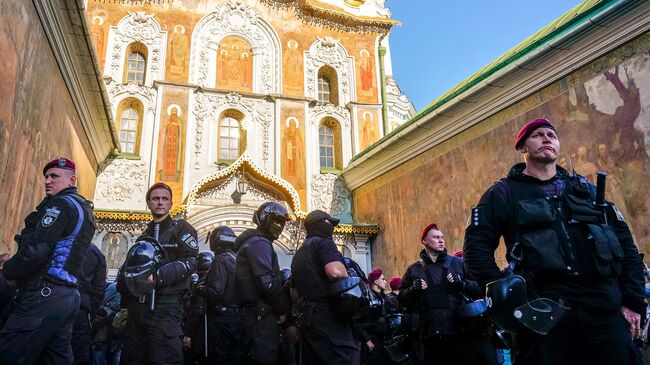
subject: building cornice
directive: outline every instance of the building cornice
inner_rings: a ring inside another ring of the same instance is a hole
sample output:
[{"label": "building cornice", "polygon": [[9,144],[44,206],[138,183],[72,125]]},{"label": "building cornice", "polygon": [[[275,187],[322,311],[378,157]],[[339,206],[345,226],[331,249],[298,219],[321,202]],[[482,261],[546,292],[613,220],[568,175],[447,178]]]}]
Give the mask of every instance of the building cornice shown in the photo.
[{"label": "building cornice", "polygon": [[623,0],[609,12],[596,15],[570,31],[551,41],[517,61],[484,79],[479,83],[459,94],[452,99],[421,115],[415,120],[368,151],[352,160],[343,173],[347,185],[353,190],[397,167],[409,160],[433,148],[530,95],[552,84],[628,42],[650,31],[650,2],[633,0],[627,1]]},{"label": "building cornice", "polygon": [[385,17],[363,16],[350,13],[339,7],[316,0],[261,0],[261,2],[273,8],[293,8],[296,12],[305,22],[349,32],[387,34],[394,25],[401,25],[399,21]]},{"label": "building cornice", "polygon": [[94,48],[91,41],[84,13],[84,5],[82,0],[32,0],[63,78],[79,118],[85,136],[90,145],[95,169],[113,151],[118,148],[117,137],[115,132],[107,93],[100,75]]}]

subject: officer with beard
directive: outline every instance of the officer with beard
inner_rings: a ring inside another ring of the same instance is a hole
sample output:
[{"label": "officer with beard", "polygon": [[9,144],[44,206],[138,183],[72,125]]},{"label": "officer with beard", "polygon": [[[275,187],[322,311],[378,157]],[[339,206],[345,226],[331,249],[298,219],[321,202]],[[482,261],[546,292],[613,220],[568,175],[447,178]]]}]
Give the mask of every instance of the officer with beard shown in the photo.
[{"label": "officer with beard", "polygon": [[197,259],[199,249],[196,230],[183,219],[173,220],[169,214],[172,204],[172,192],[170,187],[163,183],[156,183],[150,187],[146,194],[146,202],[153,215],[153,221],[148,224],[143,235],[157,238],[165,253],[165,259],[155,273],[148,277],[148,282],[155,286],[155,295],[139,297],[132,295],[124,283],[124,265],[118,278],[118,290],[122,295],[122,299],[127,303],[128,317],[125,342],[124,363],[129,364],[183,364],[183,332],[181,327],[183,315],[183,297],[190,287],[191,275],[196,271]]},{"label": "officer with beard", "polygon": [[9,286],[17,286],[18,290],[13,301],[13,311],[5,323],[0,334],[0,364],[72,364],[73,357],[70,345],[73,327],[80,303],[80,296],[77,287],[79,272],[95,231],[95,221],[92,211],[92,203],[80,195],[76,188],[77,179],[74,161],[64,158],[60,158],[47,163],[43,169],[46,196],[34,211],[25,218],[25,227],[15,238],[18,247],[15,255],[4,264],[3,272]]},{"label": "officer with beard", "polygon": [[235,264],[236,256],[234,252],[234,245],[236,238],[234,231],[226,226],[221,226],[214,229],[209,236],[209,245],[215,256],[207,276],[206,285],[198,288],[205,294],[207,300],[208,330],[208,341],[209,345],[208,358],[210,364],[238,364],[241,351],[241,323],[240,314],[235,293]]},{"label": "officer with beard", "polygon": [[331,217],[328,213],[319,210],[315,210],[307,215],[305,222],[307,237],[295,255],[292,264],[292,287],[298,299],[297,311],[301,313],[300,333],[301,337],[301,364],[359,364],[359,349],[353,337],[351,318],[346,318],[336,311],[329,295],[329,289],[332,283],[349,277],[342,256],[336,247],[332,238],[334,227],[339,224],[339,219]]},{"label": "officer with beard", "polygon": [[287,221],[292,220],[288,210],[281,204],[274,202],[265,202],[253,213],[253,222],[257,225],[257,229],[249,229],[245,231],[236,239],[235,246],[237,252],[235,268],[235,285],[237,289],[237,299],[241,309],[242,317],[242,344],[244,351],[242,364],[275,364],[278,356],[278,347],[280,340],[280,326],[285,324],[290,308],[290,303],[287,297],[283,294],[280,270],[277,256],[272,245],[273,241],[279,238]]}]

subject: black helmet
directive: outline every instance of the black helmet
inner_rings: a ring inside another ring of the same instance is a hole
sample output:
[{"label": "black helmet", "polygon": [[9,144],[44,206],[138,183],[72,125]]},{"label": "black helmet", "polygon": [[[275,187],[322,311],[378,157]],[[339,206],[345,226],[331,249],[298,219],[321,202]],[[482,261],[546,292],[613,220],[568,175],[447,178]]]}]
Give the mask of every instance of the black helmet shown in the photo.
[{"label": "black helmet", "polygon": [[281,279],[283,283],[287,281],[291,278],[291,274],[292,274],[291,268],[287,267],[280,269]]},{"label": "black helmet", "polygon": [[204,252],[200,252],[198,256],[197,263],[197,272],[199,273],[203,273],[207,272],[210,268],[214,259],[214,255],[212,252],[206,251]]},{"label": "black helmet", "polygon": [[147,295],[151,294],[155,286],[155,280],[152,282],[148,280],[149,276],[155,273],[165,260],[165,254],[163,248],[154,238],[146,236],[140,236],[127,253],[123,269],[123,273],[126,285],[132,295],[137,296]]},{"label": "black helmet", "polygon": [[515,318],[514,313],[515,309],[527,302],[527,289],[525,279],[519,275],[511,275],[504,278],[491,282],[486,285],[486,302],[487,306],[490,310],[489,315],[493,322],[499,327],[510,333],[517,333],[521,328],[520,322]]},{"label": "black helmet", "polygon": [[359,277],[348,277],[348,278],[340,280],[330,285],[329,292],[330,296],[334,298],[335,308],[343,314],[349,316],[356,318],[363,316],[367,312],[369,303],[367,297],[362,289],[361,284],[363,283]]},{"label": "black helmet", "polygon": [[209,241],[210,249],[215,252],[229,249],[234,251],[234,244],[236,239],[236,235],[230,227],[226,226],[219,226],[212,231],[209,235]]},{"label": "black helmet", "polygon": [[307,215],[305,219],[305,228],[307,232],[307,236],[315,236],[327,238],[331,238],[333,233],[334,227],[338,225],[340,221],[339,219],[333,217],[327,213],[321,210],[314,210]]},{"label": "black helmet", "polygon": [[274,239],[278,239],[284,228],[285,223],[293,219],[292,215],[284,205],[276,202],[266,202],[259,206],[253,215],[253,221],[257,226],[258,230]]}]

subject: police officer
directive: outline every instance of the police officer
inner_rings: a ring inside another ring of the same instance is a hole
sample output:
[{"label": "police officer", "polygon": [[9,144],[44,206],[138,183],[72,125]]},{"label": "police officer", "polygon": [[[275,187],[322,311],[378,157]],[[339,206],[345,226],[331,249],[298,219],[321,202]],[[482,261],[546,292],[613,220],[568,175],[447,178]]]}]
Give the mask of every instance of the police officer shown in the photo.
[{"label": "police officer", "polygon": [[80,309],[73,328],[73,335],[71,344],[74,357],[74,364],[89,364],[91,360],[90,352],[91,348],[92,326],[95,317],[104,298],[107,272],[105,256],[96,245],[91,244],[86,253],[81,271],[78,276],[79,285],[78,289],[80,294]]},{"label": "police officer", "polygon": [[286,322],[286,317],[290,309],[289,299],[283,294],[280,271],[277,255],[273,249],[272,242],[279,238],[284,228],[285,223],[291,219],[289,212],[283,205],[275,202],[265,202],[253,213],[253,221],[257,225],[257,229],[248,229],[238,236],[235,245],[236,254],[235,275],[235,286],[237,290],[237,299],[241,309],[242,327],[242,343],[243,349],[242,364],[275,364],[278,354],[278,347],[280,340],[280,326]]},{"label": "police officer", "polygon": [[420,254],[419,260],[409,266],[404,274],[399,295],[400,303],[419,316],[420,346],[416,354],[419,360],[424,360],[427,364],[437,362],[448,364],[461,364],[465,363],[460,336],[460,324],[456,314],[457,310],[463,303],[463,295],[471,297],[481,296],[480,289],[476,282],[468,279],[461,258],[447,254],[444,235],[436,223],[432,223],[424,227],[420,235],[421,243],[424,247]]},{"label": "police officer", "polygon": [[359,364],[359,349],[353,337],[351,318],[346,318],[337,312],[329,295],[330,284],[349,277],[342,256],[336,247],[332,238],[334,228],[340,220],[319,209],[309,213],[305,219],[306,239],[297,251],[292,262],[292,286],[295,290],[298,298],[297,311],[301,313],[300,333],[302,342],[300,351],[302,364]]},{"label": "police officer", "polygon": [[595,189],[584,177],[570,173],[556,164],[560,151],[560,143],[556,129],[548,119],[536,119],[523,126],[515,139],[515,148],[523,155],[525,162],[514,165],[507,176],[494,184],[482,197],[472,212],[466,232],[464,248],[465,263],[471,274],[483,284],[502,278],[502,274],[495,263],[494,252],[499,244],[500,236],[504,238],[508,261],[514,264],[516,273],[526,279],[528,299],[546,298],[571,308],[546,335],[531,331],[526,328],[511,330],[516,333],[513,348],[516,364],[632,364],[631,339],[639,335],[640,315],[643,311],[643,265],[623,215],[613,204],[595,205]]},{"label": "police officer", "polygon": [[238,365],[241,352],[241,320],[235,292],[235,258],[234,247],[236,236],[233,230],[226,226],[219,226],[212,231],[209,238],[210,249],[214,252],[215,258],[208,272],[205,286],[201,288],[207,298],[208,338],[209,347],[208,356],[210,364],[229,364]]},{"label": "police officer", "polygon": [[184,311],[183,330],[184,334],[185,362],[186,364],[207,363],[206,348],[207,314],[207,302],[205,296],[205,289],[208,273],[214,260],[214,255],[212,251],[199,252],[197,260],[197,273],[192,275],[192,286],[190,294],[185,298]]},{"label": "police officer", "polygon": [[124,269],[118,279],[118,289],[122,295],[122,299],[127,302],[128,316],[126,331],[124,358],[127,364],[182,364],[183,360],[182,327],[183,309],[182,302],[184,294],[189,290],[191,277],[196,270],[196,260],[199,248],[195,229],[183,219],[175,220],[171,218],[169,212],[172,205],[172,192],[170,187],[163,183],[156,183],[150,187],[146,194],[146,202],[153,215],[153,221],[148,224],[143,235],[157,238],[163,249],[165,258],[160,267],[148,279],[155,287],[155,295],[140,297],[133,296],[124,284]]},{"label": "police officer", "polygon": [[77,181],[75,163],[67,158],[59,158],[48,163],[43,170],[45,178],[45,198],[25,220],[25,228],[15,237],[18,248],[16,254],[4,264],[4,277],[18,287],[13,310],[0,333],[0,364],[72,364],[73,358],[70,345],[73,325],[79,308],[80,298],[77,290],[78,274],[95,231],[95,222],[92,211],[92,203],[78,194],[76,187]]}]

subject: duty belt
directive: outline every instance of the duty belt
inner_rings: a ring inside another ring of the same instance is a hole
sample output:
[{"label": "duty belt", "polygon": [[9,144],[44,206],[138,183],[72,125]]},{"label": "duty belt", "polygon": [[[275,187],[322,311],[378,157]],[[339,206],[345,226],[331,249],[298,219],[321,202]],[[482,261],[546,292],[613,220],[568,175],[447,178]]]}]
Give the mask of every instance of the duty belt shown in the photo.
[{"label": "duty belt", "polygon": [[27,290],[37,290],[41,289],[45,287],[56,286],[63,286],[71,288],[77,288],[77,284],[72,283],[48,276],[39,276],[28,280],[23,284],[22,289]]},{"label": "duty belt", "polygon": [[214,305],[209,307],[209,310],[214,313],[218,314],[223,313],[238,313],[240,312],[239,307],[231,305]]}]

